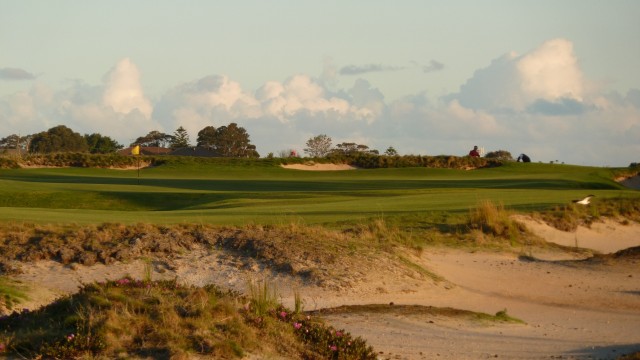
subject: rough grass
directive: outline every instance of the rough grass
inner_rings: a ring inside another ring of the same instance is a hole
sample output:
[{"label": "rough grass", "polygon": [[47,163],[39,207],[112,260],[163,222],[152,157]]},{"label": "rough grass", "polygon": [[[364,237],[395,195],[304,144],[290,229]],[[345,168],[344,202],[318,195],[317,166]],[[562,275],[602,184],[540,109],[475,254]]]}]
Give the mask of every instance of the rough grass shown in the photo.
[{"label": "rough grass", "polygon": [[256,354],[266,357],[293,359],[375,359],[375,353],[363,340],[328,326],[314,317],[294,313],[273,302],[259,313],[254,310],[255,303],[237,294],[209,286],[203,288],[182,286],[173,281],[150,282],[124,278],[119,280],[87,285],[76,294],[63,298],[48,306],[32,312],[15,313],[0,320],[0,343],[5,352],[15,357],[63,359],[74,358],[158,358],[187,359],[195,355],[231,359]]},{"label": "rough grass", "polygon": [[6,276],[0,276],[0,312],[10,311],[17,305],[24,301],[29,299],[27,294],[27,290],[25,285],[17,281],[11,279]]},{"label": "rough grass", "polygon": [[535,216],[558,229],[565,231],[574,231],[579,225],[588,226],[602,218],[610,218],[619,220],[622,224],[629,223],[629,221],[640,222],[640,199],[632,197],[621,197],[600,199],[595,197],[589,205],[570,204],[561,206],[557,206],[547,211],[535,214]]},{"label": "rough grass", "polygon": [[494,315],[484,313],[445,307],[439,307],[416,305],[378,304],[368,304],[366,305],[345,305],[337,307],[318,310],[312,313],[320,315],[359,314],[365,313],[374,314],[386,314],[412,316],[425,316],[433,317],[442,316],[450,318],[457,318],[481,322],[486,324],[493,323],[503,323],[526,324],[522,320],[509,316],[506,309],[498,312]]},{"label": "rough grass", "polygon": [[470,209],[467,221],[467,225],[469,229],[469,233],[466,237],[476,246],[483,246],[507,248],[526,247],[530,247],[534,245],[542,246],[545,242],[533,234],[522,224],[513,219],[514,212],[506,209],[502,204],[496,204],[488,200],[480,202],[475,208]]}]

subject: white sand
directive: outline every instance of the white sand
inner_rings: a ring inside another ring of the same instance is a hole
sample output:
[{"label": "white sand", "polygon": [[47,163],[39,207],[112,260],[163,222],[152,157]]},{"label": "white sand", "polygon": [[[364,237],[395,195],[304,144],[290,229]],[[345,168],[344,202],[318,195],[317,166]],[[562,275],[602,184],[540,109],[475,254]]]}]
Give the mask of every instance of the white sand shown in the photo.
[{"label": "white sand", "polygon": [[[239,290],[245,289],[248,279],[265,276],[278,284],[284,305],[292,307],[294,288],[302,295],[306,310],[353,304],[405,304],[459,308],[493,314],[506,308],[509,315],[523,320],[527,324],[489,324],[442,316],[383,314],[338,314],[325,317],[332,324],[364,338],[380,353],[382,359],[481,359],[485,358],[532,359],[559,357],[575,359],[614,359],[622,354],[640,350],[640,261],[615,262],[607,264],[589,264],[560,261],[575,259],[575,254],[548,250],[532,249],[534,257],[549,261],[526,261],[513,254],[492,252],[474,252],[445,248],[429,248],[419,256],[407,254],[413,261],[446,279],[438,282],[402,271],[384,271],[390,264],[379,262],[379,268],[356,269],[363,279],[351,288],[334,290],[301,284],[290,276],[273,274],[258,265],[248,268],[222,252],[209,253],[197,249],[169,263],[154,263],[153,279],[177,277],[180,282],[197,285],[213,283]],[[33,284],[39,289],[29,307],[34,307],[51,301],[56,295],[76,291],[80,283],[106,279],[116,279],[128,274],[140,278],[144,272],[144,265],[140,260],[126,264],[79,266],[75,271],[54,262],[47,261],[24,266],[25,273],[16,278]],[[597,251],[610,252],[625,246],[640,246],[640,224],[624,225],[610,221],[577,231],[580,246],[590,246]],[[563,234],[527,219],[525,224],[549,241],[573,245],[573,233]]]},{"label": "white sand", "polygon": [[349,170],[353,170],[357,168],[347,164],[329,164],[311,163],[306,164],[296,164],[282,165],[283,168],[299,170],[318,171],[332,171]]}]

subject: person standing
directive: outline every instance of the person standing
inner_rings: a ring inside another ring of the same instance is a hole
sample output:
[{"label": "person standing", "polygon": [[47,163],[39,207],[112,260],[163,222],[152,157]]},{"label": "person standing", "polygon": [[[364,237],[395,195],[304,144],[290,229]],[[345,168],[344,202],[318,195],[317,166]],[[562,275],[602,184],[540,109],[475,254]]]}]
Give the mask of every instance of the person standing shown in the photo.
[{"label": "person standing", "polygon": [[480,154],[478,150],[478,146],[474,146],[474,148],[469,152],[469,156],[474,157],[480,157]]}]

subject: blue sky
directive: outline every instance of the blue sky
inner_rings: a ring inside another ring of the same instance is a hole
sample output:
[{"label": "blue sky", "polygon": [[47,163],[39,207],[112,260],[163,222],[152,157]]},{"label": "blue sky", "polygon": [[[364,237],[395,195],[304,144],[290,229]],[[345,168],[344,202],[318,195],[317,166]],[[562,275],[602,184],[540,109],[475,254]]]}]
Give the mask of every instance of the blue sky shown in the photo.
[{"label": "blue sky", "polygon": [[402,154],[464,154],[476,143],[488,151],[505,149],[515,156],[525,151],[534,161],[558,161],[582,165],[625,166],[640,159],[640,72],[637,67],[640,56],[640,1],[182,1],[26,1],[0,0],[0,136],[35,133],[63,123],[80,133],[100,132],[126,144],[154,129],[171,133],[179,126],[187,128],[193,142],[203,126],[222,126],[234,121],[247,129],[261,156],[292,148],[301,152],[307,139],[318,134],[329,134],[335,144],[344,141],[363,143],[382,152],[391,145]]}]

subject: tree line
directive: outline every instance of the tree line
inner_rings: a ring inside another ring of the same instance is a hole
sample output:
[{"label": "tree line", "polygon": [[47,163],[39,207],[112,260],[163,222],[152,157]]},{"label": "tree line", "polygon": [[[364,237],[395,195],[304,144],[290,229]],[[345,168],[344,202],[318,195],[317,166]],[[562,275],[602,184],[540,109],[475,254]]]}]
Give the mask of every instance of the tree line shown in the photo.
[{"label": "tree line", "polygon": [[[64,126],[60,125],[43,132],[23,137],[14,134],[0,139],[0,153],[5,149],[20,149],[20,163],[35,165],[95,167],[120,167],[129,165],[133,158],[114,154],[124,146],[109,137],[97,133],[81,135]],[[282,163],[303,163],[311,157],[314,161],[349,164],[362,168],[428,167],[437,168],[453,168],[468,169],[500,165],[502,161],[511,159],[510,153],[501,150],[483,157],[456,156],[444,155],[436,156],[406,155],[400,156],[394,148],[390,146],[382,154],[366,145],[353,142],[344,142],[333,145],[331,137],[321,134],[308,139],[304,151],[308,157],[302,158],[293,150],[284,150],[277,158],[271,153],[262,161]],[[250,143],[249,134],[235,123],[219,127],[207,126],[198,132],[196,146],[216,151],[217,161],[239,158],[255,161],[259,156],[254,145]],[[171,135],[154,130],[132,142],[130,146],[180,148],[191,147],[189,136],[184,127],[180,127]],[[0,168],[11,168],[20,167],[19,161],[14,158],[0,156]],[[169,157],[147,157],[153,164],[157,165],[167,161],[179,161]],[[206,158],[190,157],[188,161],[214,161],[211,157]]]},{"label": "tree line", "polygon": [[[114,153],[124,147],[112,138],[96,133],[82,135],[63,125],[59,125],[42,132],[25,136],[13,134],[0,139],[0,149],[19,149],[23,152],[37,154],[78,152],[79,153],[106,154]],[[251,144],[248,132],[243,128],[234,123],[219,127],[207,126],[197,132],[196,147],[206,148],[221,157],[252,158],[259,158],[255,145]],[[350,158],[367,159],[367,163],[382,154],[377,150],[371,149],[366,145],[353,142],[344,142],[333,145],[332,138],[325,134],[321,134],[310,138],[306,142],[304,151],[307,156],[313,158],[330,158],[336,160]],[[189,134],[181,125],[173,134],[169,134],[154,130],[143,136],[139,137],[128,146],[155,147],[175,149],[192,147]],[[514,160],[508,151],[500,150],[486,154],[486,158],[498,160]],[[391,146],[386,149],[382,155],[388,157],[395,157],[399,156],[398,152]],[[289,150],[281,153],[279,158],[298,157],[297,151]],[[274,158],[273,154],[269,154],[266,158]]]},{"label": "tree line", "polygon": [[[42,132],[25,136],[14,134],[0,139],[0,149],[17,149],[26,153],[50,153],[73,152],[100,154],[110,154],[125,147],[110,137],[97,133],[82,135],[63,125],[59,125]],[[255,145],[251,144],[249,135],[246,130],[235,123],[230,123],[229,125],[216,128],[212,126],[208,126],[199,131],[196,146],[207,148],[222,157],[259,157]],[[173,134],[168,134],[154,130],[143,136],[139,137],[128,146],[155,147],[169,148],[174,150],[192,146],[188,133],[181,125]]]}]

